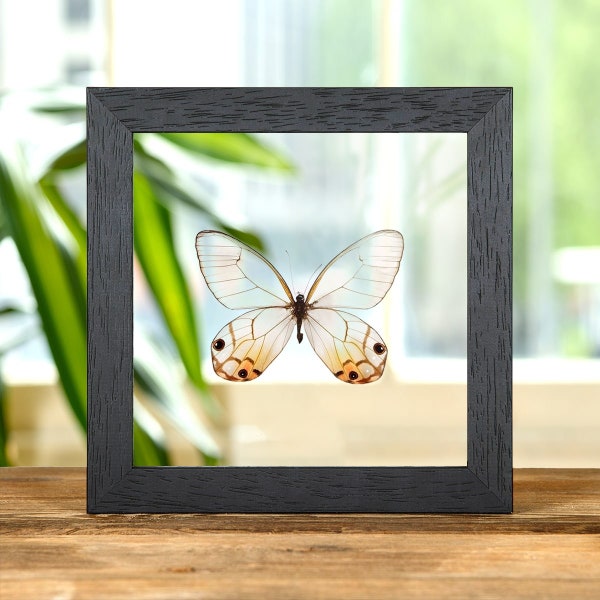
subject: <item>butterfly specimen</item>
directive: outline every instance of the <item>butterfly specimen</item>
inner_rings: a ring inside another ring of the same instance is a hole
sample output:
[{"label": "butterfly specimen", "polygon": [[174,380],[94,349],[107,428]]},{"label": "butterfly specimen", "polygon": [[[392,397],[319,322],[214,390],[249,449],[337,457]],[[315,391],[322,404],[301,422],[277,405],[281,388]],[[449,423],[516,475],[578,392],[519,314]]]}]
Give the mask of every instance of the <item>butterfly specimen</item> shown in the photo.
[{"label": "butterfly specimen", "polygon": [[377,332],[358,317],[341,309],[366,309],[376,306],[389,290],[398,271],[403,252],[403,236],[395,230],[381,230],[362,238],[342,251],[321,270],[305,297],[299,293],[294,297],[288,285],[274,266],[259,253],[230,235],[217,231],[205,230],[196,235],[196,248],[201,271],[208,286],[217,300],[229,309],[252,309],[233,320],[219,331],[211,345],[213,367],[217,375],[229,381],[249,381],[258,378],[283,349],[294,331],[299,344],[303,339],[302,328],[314,350],[331,372],[340,380],[356,384],[369,383],[381,378],[387,358],[387,347]]}]

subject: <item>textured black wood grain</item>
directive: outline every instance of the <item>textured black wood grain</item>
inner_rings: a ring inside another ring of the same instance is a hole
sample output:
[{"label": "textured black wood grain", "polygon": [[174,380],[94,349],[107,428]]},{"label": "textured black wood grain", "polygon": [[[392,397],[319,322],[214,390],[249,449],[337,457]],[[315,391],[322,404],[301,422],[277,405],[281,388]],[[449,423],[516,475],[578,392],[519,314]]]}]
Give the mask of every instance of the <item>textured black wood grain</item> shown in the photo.
[{"label": "textured black wood grain", "polygon": [[254,512],[259,513],[272,512],[309,513],[330,512],[476,512],[493,513],[506,512],[506,507],[500,498],[494,493],[467,467],[372,467],[368,468],[342,467],[165,467],[159,468],[135,468],[119,485],[113,486],[91,512]]},{"label": "textured black wood grain", "polygon": [[88,507],[93,507],[107,490],[122,481],[131,468],[133,461],[132,433],[133,429],[133,225],[132,183],[133,161],[133,134],[88,90],[87,106],[88,232],[88,496]]},{"label": "textured black wood grain", "polygon": [[468,132],[508,90],[493,88],[95,88],[92,93],[132,132],[162,131],[167,132],[191,131],[220,132],[270,132],[350,131],[365,132]]},{"label": "textured black wood grain", "polygon": [[[510,512],[512,508],[512,287],[512,90],[507,88],[92,88],[88,89],[88,512]],[[374,132],[466,132],[468,136],[468,459],[466,467],[173,467],[133,468],[132,454],[132,317],[132,143],[133,133],[150,131],[213,132],[219,131],[268,132],[351,131]]]},{"label": "textured black wood grain", "polygon": [[512,499],[512,230],[512,93],[507,93],[468,134],[468,393],[468,467],[499,497]]}]

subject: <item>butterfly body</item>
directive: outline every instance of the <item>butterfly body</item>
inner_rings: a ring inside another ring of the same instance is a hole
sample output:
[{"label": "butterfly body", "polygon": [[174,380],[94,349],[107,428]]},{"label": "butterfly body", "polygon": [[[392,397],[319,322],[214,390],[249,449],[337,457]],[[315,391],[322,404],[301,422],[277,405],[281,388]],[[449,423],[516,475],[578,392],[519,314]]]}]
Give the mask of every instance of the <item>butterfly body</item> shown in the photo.
[{"label": "butterfly body", "polygon": [[306,296],[299,293],[294,298],[287,283],[272,264],[257,252],[231,236],[218,231],[201,231],[196,238],[196,247],[201,270],[208,286],[219,302],[231,309],[251,309],[224,326],[214,338],[211,346],[213,367],[218,376],[230,381],[250,381],[259,377],[284,348],[295,329],[299,344],[304,338],[302,328],[315,352],[338,379],[350,383],[369,383],[381,378],[387,357],[387,347],[377,332],[358,317],[340,309],[345,308],[370,308],[380,302],[391,286],[398,270],[403,251],[403,236],[395,230],[381,230],[363,238],[341,252],[322,269]]},{"label": "butterfly body", "polygon": [[297,337],[298,343],[301,343],[303,339],[303,335],[301,331],[302,324],[307,315],[308,311],[308,307],[303,294],[298,293],[294,302],[293,307],[293,315],[296,320],[297,332]]}]

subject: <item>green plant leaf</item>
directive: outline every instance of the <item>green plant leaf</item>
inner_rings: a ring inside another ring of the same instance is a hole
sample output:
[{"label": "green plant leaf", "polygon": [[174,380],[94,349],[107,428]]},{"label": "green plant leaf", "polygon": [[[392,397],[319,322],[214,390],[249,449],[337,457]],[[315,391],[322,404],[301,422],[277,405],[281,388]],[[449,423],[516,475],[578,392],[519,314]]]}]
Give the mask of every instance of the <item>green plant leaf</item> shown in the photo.
[{"label": "green plant leaf", "polygon": [[86,428],[86,322],[81,318],[85,313],[85,306],[81,307],[81,295],[74,290],[71,272],[76,270],[74,265],[66,265],[70,258],[60,248],[48,227],[42,214],[43,210],[51,210],[38,187],[28,181],[25,175],[23,163],[18,152],[0,152],[0,196],[7,218],[9,229],[28,274],[45,334],[69,403],[80,425]]},{"label": "green plant leaf", "polygon": [[250,231],[237,229],[223,222],[215,213],[208,209],[205,203],[199,198],[193,196],[170,177],[164,169],[152,162],[138,161],[136,165],[158,192],[157,199],[167,206],[169,201],[178,201],[198,211],[210,219],[216,228],[232,235],[241,241],[260,251],[266,250],[264,244],[258,235]]},{"label": "green plant leaf", "polygon": [[5,304],[0,307],[0,315],[13,314],[23,314],[27,312],[21,307],[17,305],[9,304]]},{"label": "green plant leaf", "polygon": [[216,223],[217,227],[222,231],[228,233],[239,240],[256,249],[262,252],[264,252],[266,248],[261,238],[252,232],[235,228],[217,220]]},{"label": "green plant leaf", "polygon": [[161,133],[160,135],[172,143],[190,152],[222,161],[293,172],[296,167],[279,153],[260,142],[255,136],[239,133]]},{"label": "green plant leaf", "polygon": [[83,120],[85,117],[86,110],[85,105],[72,103],[61,103],[58,102],[54,103],[46,103],[35,105],[32,109],[36,112],[43,114],[67,116],[79,117]]},{"label": "green plant leaf", "polygon": [[40,180],[39,184],[42,191],[59,217],[66,226],[69,231],[76,246],[75,255],[76,280],[78,281],[80,290],[84,297],[87,292],[86,288],[87,274],[87,234],[84,226],[64,197],[59,187],[52,176],[46,176]]},{"label": "green plant leaf", "polygon": [[8,430],[6,424],[5,411],[6,413],[6,386],[3,377],[1,355],[0,357],[0,467],[10,466],[10,462],[8,458],[7,450],[8,440]]},{"label": "green plant leaf", "polygon": [[208,214],[205,202],[201,199],[188,193],[176,179],[170,167],[160,159],[148,153],[143,147],[141,143],[134,140],[134,148],[136,149],[135,162],[135,169],[142,174],[154,187],[157,194],[157,199],[164,204],[166,208],[170,208],[169,203],[174,200],[201,212],[201,213]]},{"label": "green plant leaf", "polygon": [[157,134],[135,134],[133,142],[134,150],[135,167],[146,174],[146,167],[158,177],[167,178],[173,176],[173,171],[171,167],[161,159],[147,149],[146,145],[143,141],[147,135],[153,136]]},{"label": "green plant leaf", "polygon": [[189,290],[174,245],[171,222],[171,213],[157,198],[151,185],[146,177],[139,172],[134,172],[134,244],[137,257],[168,329],[178,350],[187,373],[193,383],[201,390],[208,389],[201,375],[198,329]]},{"label": "green plant leaf", "polygon": [[47,170],[50,173],[57,171],[61,171],[73,169],[81,166],[85,164],[87,159],[87,143],[86,138],[77,142],[58,155],[50,164]]},{"label": "green plant leaf", "polygon": [[3,208],[2,203],[0,203],[0,242],[6,237],[9,235],[8,229],[8,225],[6,221],[6,219]]},{"label": "green plant leaf", "polygon": [[198,451],[202,457],[204,464],[217,464],[221,454],[219,447],[209,430],[192,409],[187,398],[187,392],[183,382],[177,371],[177,366],[169,355],[147,335],[137,329],[134,342],[135,353],[134,360],[134,374],[136,383],[157,411],[173,425]]},{"label": "green plant leaf", "polygon": [[134,410],[135,418],[133,428],[133,448],[134,466],[156,466],[169,465],[171,462],[166,448],[164,432],[159,422],[145,410],[136,397],[134,397]]}]

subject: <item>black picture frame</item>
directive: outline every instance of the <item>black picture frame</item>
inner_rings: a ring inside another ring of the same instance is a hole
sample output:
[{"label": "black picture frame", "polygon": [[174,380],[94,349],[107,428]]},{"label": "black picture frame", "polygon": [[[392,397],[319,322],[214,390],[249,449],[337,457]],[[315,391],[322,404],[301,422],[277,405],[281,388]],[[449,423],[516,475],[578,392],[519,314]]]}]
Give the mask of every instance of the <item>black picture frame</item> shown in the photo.
[{"label": "black picture frame", "polygon": [[[87,504],[88,513],[186,512],[227,513],[342,513],[350,512],[507,513],[512,511],[512,88],[87,88],[88,168],[88,437]],[[467,466],[443,467],[133,467],[133,189],[133,134],[139,132],[342,132],[467,132],[468,198],[468,304]]]}]

